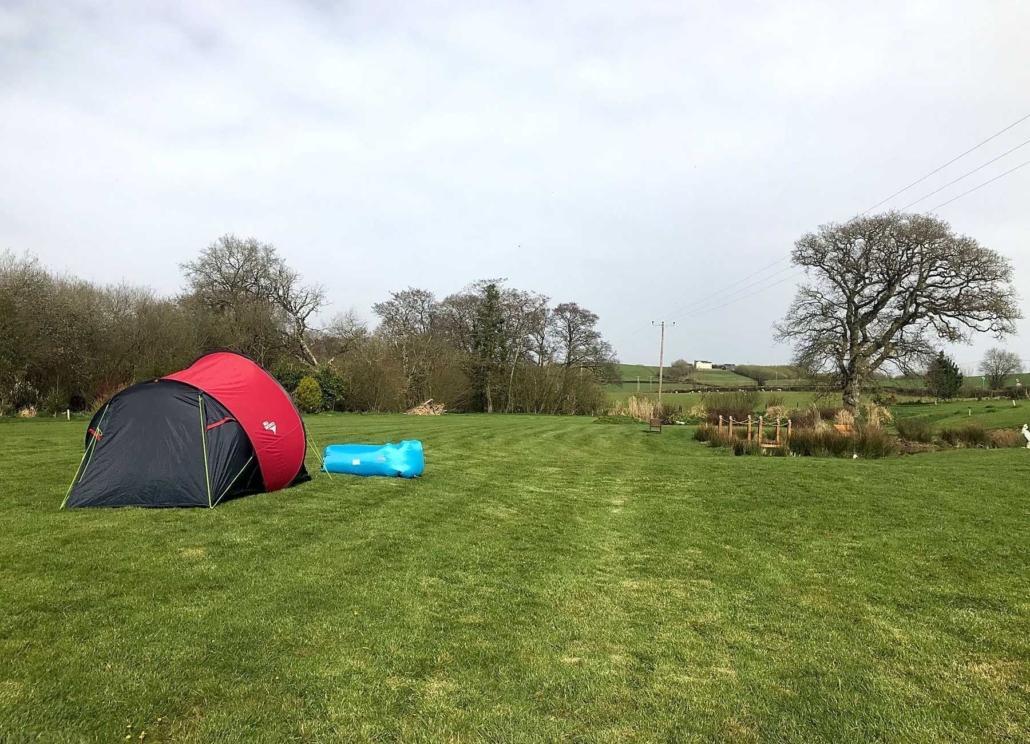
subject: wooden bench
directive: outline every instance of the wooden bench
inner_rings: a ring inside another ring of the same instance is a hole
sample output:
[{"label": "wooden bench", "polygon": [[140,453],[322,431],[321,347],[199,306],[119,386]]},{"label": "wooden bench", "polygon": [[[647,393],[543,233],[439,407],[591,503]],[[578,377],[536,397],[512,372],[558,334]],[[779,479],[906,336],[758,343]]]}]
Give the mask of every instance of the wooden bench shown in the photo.
[{"label": "wooden bench", "polygon": [[660,418],[651,418],[649,421],[649,432],[656,432],[660,434],[662,430],[662,422]]}]

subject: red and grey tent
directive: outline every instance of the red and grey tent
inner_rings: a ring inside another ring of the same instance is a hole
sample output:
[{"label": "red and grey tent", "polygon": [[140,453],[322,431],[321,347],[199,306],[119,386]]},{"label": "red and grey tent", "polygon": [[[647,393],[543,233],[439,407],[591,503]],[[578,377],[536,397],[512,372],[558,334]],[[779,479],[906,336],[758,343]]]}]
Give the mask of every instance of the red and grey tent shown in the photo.
[{"label": "red and grey tent", "polygon": [[215,352],[202,357],[188,368],[158,380],[139,383],[119,392],[98,409],[88,427],[83,458],[63,506],[75,507],[126,506],[155,507],[214,506],[226,499],[250,493],[276,490],[310,479],[304,465],[306,435],[300,415],[286,391],[264,369],[248,358],[231,352]]}]

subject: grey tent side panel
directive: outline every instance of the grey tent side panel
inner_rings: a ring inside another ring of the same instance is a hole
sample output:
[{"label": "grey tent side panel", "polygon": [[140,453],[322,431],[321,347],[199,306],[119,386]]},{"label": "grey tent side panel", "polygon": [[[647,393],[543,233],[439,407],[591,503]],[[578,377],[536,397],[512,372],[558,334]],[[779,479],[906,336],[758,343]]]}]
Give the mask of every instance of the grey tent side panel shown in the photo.
[{"label": "grey tent side panel", "polygon": [[211,506],[230,489],[261,490],[255,483],[251,444],[242,429],[219,402],[187,384],[163,380],[137,384],[117,394],[95,415],[87,433],[85,455],[64,505],[70,507],[164,507]]}]

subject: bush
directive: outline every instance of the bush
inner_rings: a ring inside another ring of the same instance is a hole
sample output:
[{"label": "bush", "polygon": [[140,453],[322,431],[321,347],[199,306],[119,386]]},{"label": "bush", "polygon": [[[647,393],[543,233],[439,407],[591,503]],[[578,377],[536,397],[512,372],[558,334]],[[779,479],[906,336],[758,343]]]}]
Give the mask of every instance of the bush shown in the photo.
[{"label": "bush", "polygon": [[979,401],[986,397],[989,397],[989,393],[982,386],[976,385],[966,385],[959,391],[959,397],[964,398],[971,398]]},{"label": "bush", "polygon": [[794,411],[791,416],[792,424],[793,428],[814,429],[818,427],[822,420],[819,410],[813,406],[808,408]]},{"label": "bush", "polygon": [[62,393],[60,390],[55,388],[50,390],[42,400],[41,407],[44,412],[52,416],[64,413],[70,406],[67,394]]},{"label": "bush", "polygon": [[899,435],[904,439],[911,442],[932,443],[934,438],[933,424],[925,419],[914,417],[912,418],[901,418],[896,421],[896,425]]},{"label": "bush", "polygon": [[275,364],[269,371],[271,374],[280,384],[286,391],[294,391],[307,373],[304,367],[295,362],[288,360],[283,360]]},{"label": "bush", "polygon": [[702,425],[697,426],[693,434],[694,439],[701,442],[708,442],[717,435],[718,431],[716,427],[706,423],[700,424]]},{"label": "bush", "polygon": [[1025,447],[1027,443],[1021,431],[1011,429],[1000,429],[989,432],[990,436],[991,446],[998,448],[1018,448]]},{"label": "bush", "polygon": [[708,422],[716,422],[721,414],[726,421],[731,417],[736,421],[743,421],[754,412],[761,399],[760,393],[755,390],[741,391],[709,397],[706,403]]},{"label": "bush", "polygon": [[853,453],[852,438],[835,430],[802,429],[794,431],[788,441],[787,446],[790,452],[797,456],[826,457],[850,457]]},{"label": "bush", "polygon": [[662,424],[673,425],[678,421],[683,419],[683,413],[682,406],[674,406],[663,403],[661,407],[656,410],[656,416],[661,420]]},{"label": "bush", "polygon": [[745,439],[738,439],[732,443],[733,452],[735,456],[758,456],[762,454],[763,450],[761,444],[756,441],[749,441]]},{"label": "bush", "polygon": [[854,452],[863,458],[872,459],[878,459],[888,457],[898,452],[897,442],[881,428],[874,426],[868,426],[857,432],[853,437]]},{"label": "bush", "polygon": [[973,424],[963,427],[945,428],[941,430],[940,437],[942,441],[952,446],[981,447],[987,447],[990,443],[990,436],[986,429],[981,425],[977,424]]},{"label": "bush", "polygon": [[332,411],[343,407],[345,388],[343,379],[337,371],[326,364],[318,369],[314,377],[321,390],[321,410]]},{"label": "bush", "polygon": [[323,396],[322,391],[318,383],[313,377],[308,376],[301,379],[293,393],[293,399],[300,410],[304,413],[315,413],[319,411],[321,407]]}]

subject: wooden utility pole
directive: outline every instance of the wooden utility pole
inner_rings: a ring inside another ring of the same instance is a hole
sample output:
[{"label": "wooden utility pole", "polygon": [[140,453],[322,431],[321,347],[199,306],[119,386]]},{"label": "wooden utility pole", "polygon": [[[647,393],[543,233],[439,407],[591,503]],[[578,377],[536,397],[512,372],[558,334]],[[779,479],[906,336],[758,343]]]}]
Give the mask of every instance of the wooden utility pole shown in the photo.
[{"label": "wooden utility pole", "polygon": [[[666,324],[664,320],[659,323],[652,321],[652,326],[658,325],[661,330],[660,355],[658,391],[658,404],[659,412],[661,411],[662,401],[663,370],[664,362],[664,340]],[[675,324],[675,322],[669,324],[670,326]]]}]

